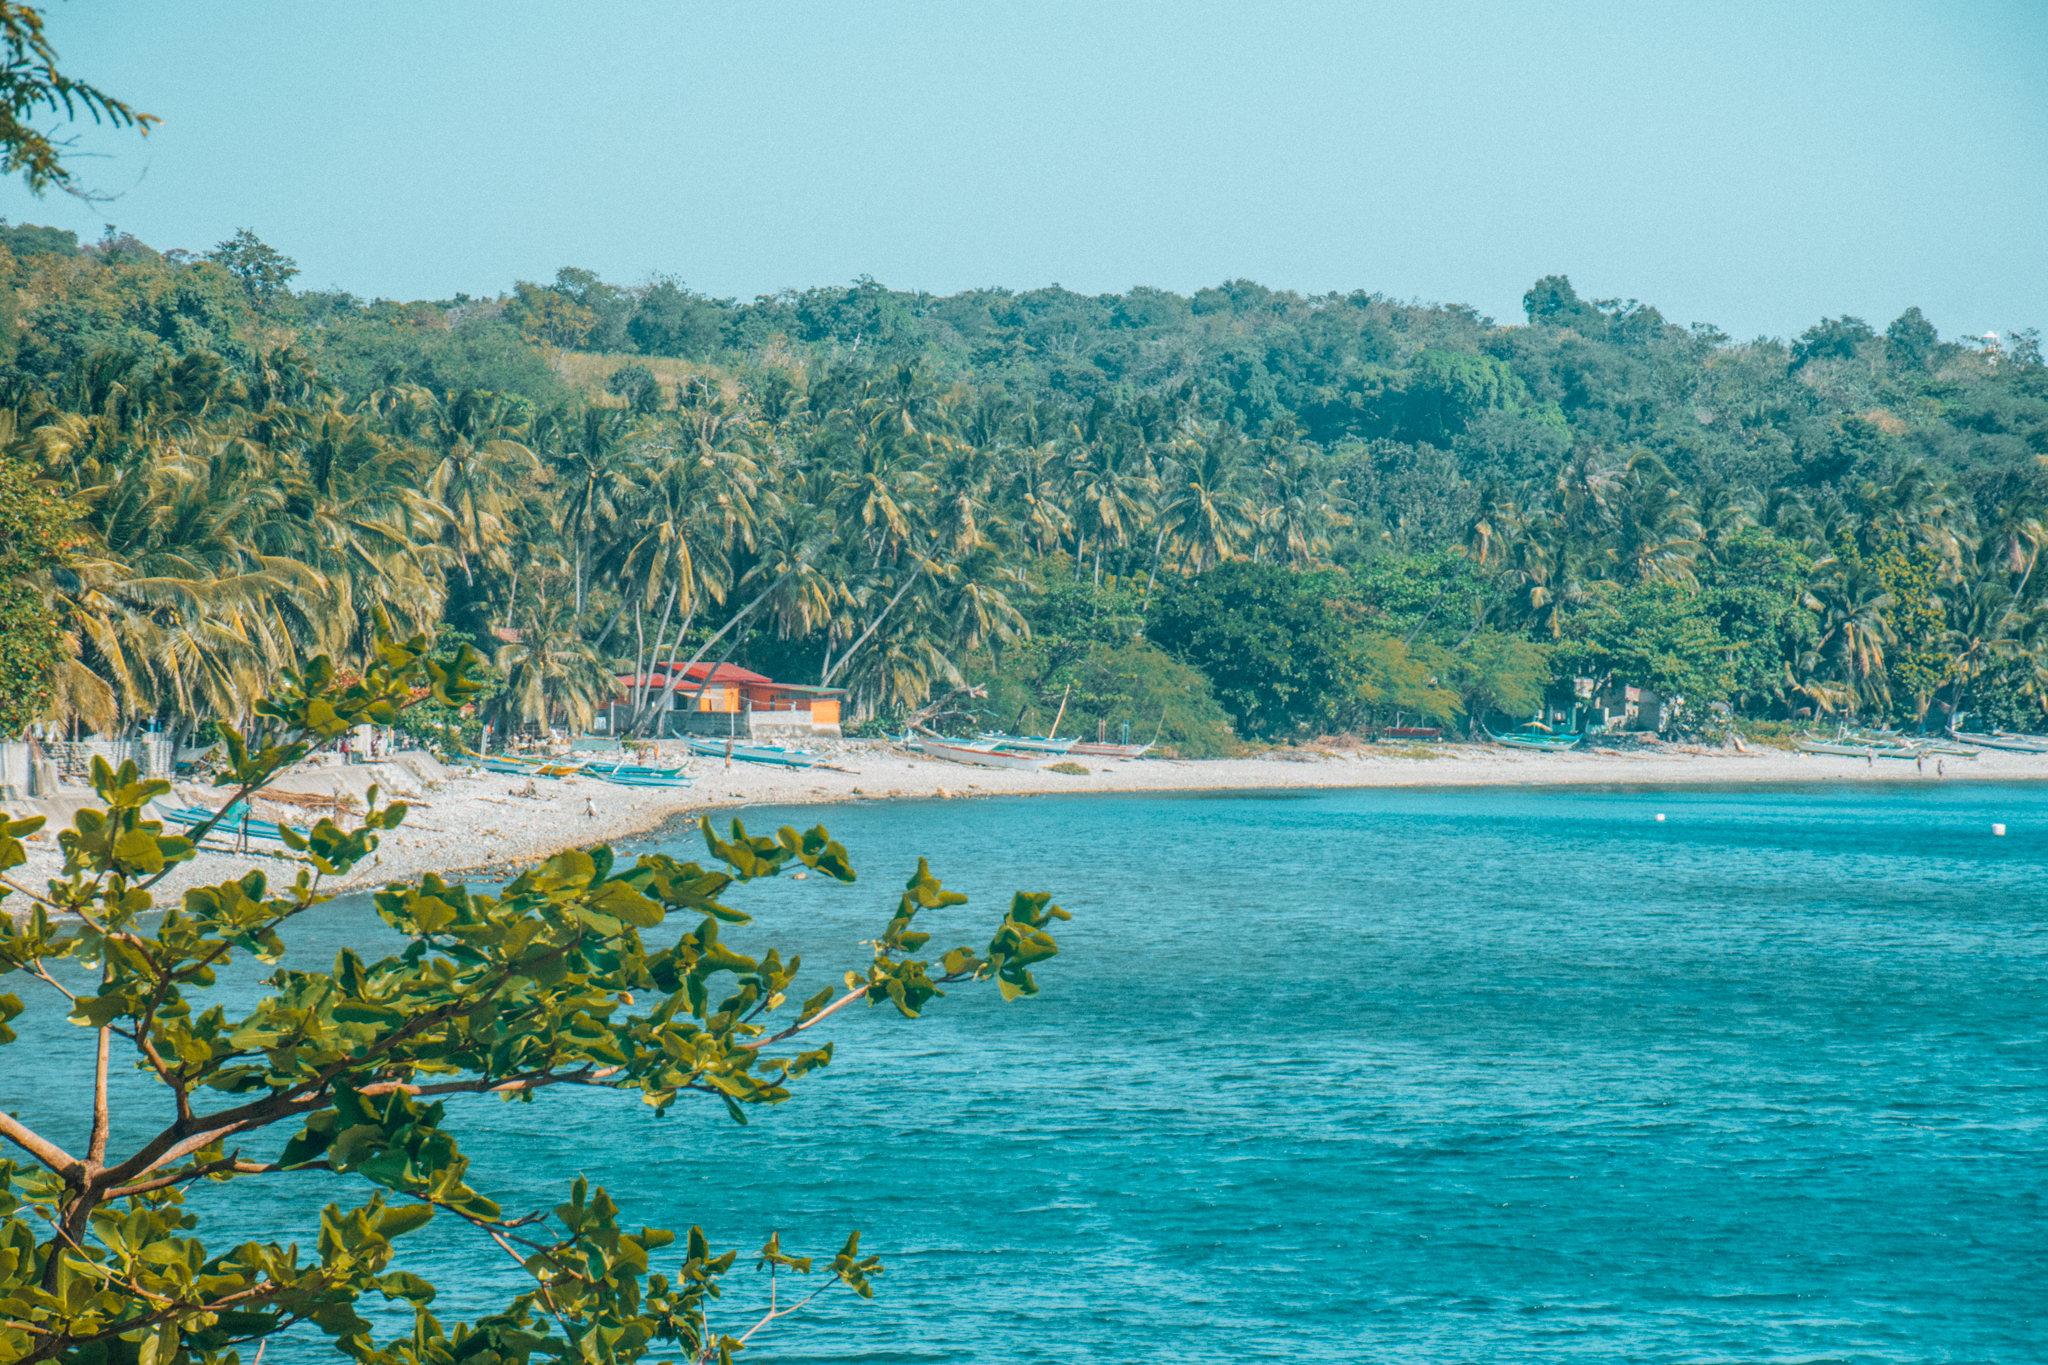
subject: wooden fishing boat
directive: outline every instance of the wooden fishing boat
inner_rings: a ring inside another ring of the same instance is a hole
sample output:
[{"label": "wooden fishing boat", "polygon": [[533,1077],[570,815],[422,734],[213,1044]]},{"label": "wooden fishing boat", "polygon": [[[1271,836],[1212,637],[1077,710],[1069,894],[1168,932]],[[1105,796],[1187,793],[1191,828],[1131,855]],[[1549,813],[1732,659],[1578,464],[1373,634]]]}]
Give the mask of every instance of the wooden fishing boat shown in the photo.
[{"label": "wooden fishing boat", "polygon": [[555,758],[539,758],[511,753],[487,754],[465,751],[470,759],[489,771],[508,774],[521,774],[533,776],[561,777],[577,774],[584,765],[581,761]]},{"label": "wooden fishing boat", "polygon": [[668,767],[640,766],[616,763],[586,763],[579,770],[581,774],[602,777],[674,778],[686,771],[682,766]]},{"label": "wooden fishing boat", "polygon": [[530,761],[506,759],[495,756],[480,756],[476,761],[485,771],[511,775],[557,778],[563,775],[562,771]]},{"label": "wooden fishing boat", "polygon": [[1494,742],[1508,747],[1551,752],[1568,750],[1579,745],[1584,737],[1577,734],[1558,734],[1539,722],[1532,722],[1507,734],[1490,736]]},{"label": "wooden fishing boat", "polygon": [[984,767],[1030,770],[1040,770],[1061,757],[1058,753],[1039,753],[1003,750],[988,742],[941,738],[918,733],[910,741],[922,752],[929,756],[951,762]]},{"label": "wooden fishing boat", "polygon": [[1562,752],[1576,747],[1581,743],[1582,735],[1550,735],[1519,733],[1493,736],[1494,742],[1508,747],[1548,752]]},{"label": "wooden fishing boat", "polygon": [[1141,757],[1154,747],[1150,744],[1126,744],[1078,741],[1066,751],[1070,756],[1084,756],[1115,761],[1133,760]]},{"label": "wooden fishing boat", "polygon": [[994,745],[997,749],[1010,752],[1030,752],[1064,754],[1074,749],[1079,741],[1046,736],[1012,736],[995,732],[983,732],[979,737],[980,741]]},{"label": "wooden fishing boat", "polygon": [[1914,740],[1910,746],[1920,753],[1930,756],[1976,757],[1980,752],[1980,748],[1944,739]]},{"label": "wooden fishing boat", "polygon": [[1878,757],[1911,760],[1925,756],[1924,751],[1905,746],[1886,743],[1858,741],[1851,739],[1825,740],[1810,736],[1797,736],[1793,741],[1795,747],[1802,752],[1850,757]]},{"label": "wooden fishing boat", "polygon": [[729,756],[734,760],[757,764],[802,769],[809,768],[823,761],[825,755],[820,752],[710,738],[691,738],[686,742],[693,752],[707,757],[722,758]]},{"label": "wooden fishing boat", "polygon": [[2048,754],[2048,737],[1999,733],[1985,734],[1951,731],[1947,737],[1961,744],[2012,752]]},{"label": "wooden fishing boat", "polygon": [[168,822],[185,826],[188,832],[209,821],[218,820],[208,832],[207,837],[232,840],[243,837],[277,843],[284,843],[281,826],[275,823],[252,819],[247,805],[238,802],[228,808],[225,814],[215,810],[202,807],[171,808],[158,806],[153,808]]},{"label": "wooden fishing boat", "polygon": [[592,773],[600,780],[611,784],[639,788],[657,788],[680,789],[691,787],[695,780],[694,776],[675,774],[666,776],[625,773]]}]

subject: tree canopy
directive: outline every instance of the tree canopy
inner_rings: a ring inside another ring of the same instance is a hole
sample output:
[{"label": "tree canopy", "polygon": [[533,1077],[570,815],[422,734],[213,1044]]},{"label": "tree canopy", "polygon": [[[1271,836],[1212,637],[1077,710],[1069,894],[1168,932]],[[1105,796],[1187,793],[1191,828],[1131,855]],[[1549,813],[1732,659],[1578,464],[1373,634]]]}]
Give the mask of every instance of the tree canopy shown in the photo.
[{"label": "tree canopy", "polygon": [[[741,301],[706,297],[671,277],[620,285],[572,265],[496,297],[400,302],[294,289],[291,260],[248,229],[203,256],[16,225],[4,231],[6,452],[78,514],[81,573],[35,576],[61,645],[43,718],[113,729],[238,714],[295,642],[360,652],[372,607],[503,658],[489,717],[503,726],[581,724],[612,698],[613,679],[699,658],[851,690],[850,716],[888,723],[962,684],[995,688],[978,724],[1064,719],[1155,734],[1190,753],[1227,750],[1215,707],[1244,735],[1278,740],[1412,712],[1448,720],[1528,694],[1522,686],[1459,688],[1489,632],[1537,645],[1553,696],[1586,670],[1767,716],[1850,714],[1935,723],[1974,707],[2022,723],[2042,709],[2043,511],[2048,494],[2048,371],[2029,332],[1991,343],[1944,340],[1916,309],[1879,328],[1828,317],[1789,341],[1736,341],[1633,300],[1581,299],[1563,274],[1531,287],[1526,326],[1362,292],[1306,296],[1237,279],[1196,293],[896,292],[871,279]],[[1202,584],[1255,575],[1290,613],[1260,646],[1265,692],[1227,673],[1250,657],[1257,615],[1196,625],[1191,611],[1234,611]],[[1074,584],[1086,585],[1088,626],[1074,630]]]}]

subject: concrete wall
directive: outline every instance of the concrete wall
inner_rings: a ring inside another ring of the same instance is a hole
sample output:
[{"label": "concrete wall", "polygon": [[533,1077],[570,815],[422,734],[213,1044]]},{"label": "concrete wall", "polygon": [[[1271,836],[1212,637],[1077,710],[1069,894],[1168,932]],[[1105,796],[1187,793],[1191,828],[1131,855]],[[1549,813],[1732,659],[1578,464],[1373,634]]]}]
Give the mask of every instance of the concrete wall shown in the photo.
[{"label": "concrete wall", "polygon": [[44,741],[42,747],[63,776],[79,785],[88,785],[92,761],[96,757],[103,758],[116,770],[125,761],[133,760],[144,777],[168,777],[172,775],[174,758],[172,742],[166,737],[153,736],[132,740]]}]

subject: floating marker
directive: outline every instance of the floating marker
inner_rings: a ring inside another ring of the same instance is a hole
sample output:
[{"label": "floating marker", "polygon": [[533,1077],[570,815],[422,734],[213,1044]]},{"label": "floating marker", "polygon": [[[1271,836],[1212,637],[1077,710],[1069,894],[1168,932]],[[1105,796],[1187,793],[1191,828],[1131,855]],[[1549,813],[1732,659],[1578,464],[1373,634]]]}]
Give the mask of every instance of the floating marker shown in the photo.
[{"label": "floating marker", "polygon": [[1991,833],[1996,837],[2002,837],[2006,835],[2006,826],[2002,823],[1994,823],[1991,827]]},{"label": "floating marker", "polygon": [[1655,822],[1662,823],[1666,821],[1666,817],[1664,813],[1658,813],[1654,816]]}]

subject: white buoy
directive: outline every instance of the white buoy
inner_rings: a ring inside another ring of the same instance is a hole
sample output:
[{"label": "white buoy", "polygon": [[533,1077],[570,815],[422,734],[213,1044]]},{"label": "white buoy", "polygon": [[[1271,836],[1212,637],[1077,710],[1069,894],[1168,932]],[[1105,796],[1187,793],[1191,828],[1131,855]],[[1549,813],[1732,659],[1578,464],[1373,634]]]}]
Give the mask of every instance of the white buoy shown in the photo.
[{"label": "white buoy", "polygon": [[2002,837],[2006,835],[2006,826],[2002,823],[1994,823],[1991,827],[1991,833],[1996,837]]},{"label": "white buoy", "polygon": [[1666,821],[1666,817],[1664,813],[1658,813],[1654,816],[1655,822],[1662,823]]}]

